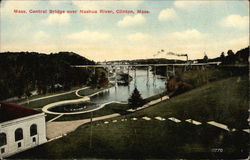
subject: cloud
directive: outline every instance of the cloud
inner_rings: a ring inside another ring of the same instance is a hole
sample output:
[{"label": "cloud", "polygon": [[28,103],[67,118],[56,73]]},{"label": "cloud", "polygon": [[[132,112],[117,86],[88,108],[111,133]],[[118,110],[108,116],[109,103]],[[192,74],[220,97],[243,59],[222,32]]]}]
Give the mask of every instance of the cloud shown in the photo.
[{"label": "cloud", "polygon": [[187,30],[179,32],[175,32],[167,34],[167,37],[172,39],[185,40],[189,40],[193,41],[194,40],[198,40],[202,39],[206,37],[206,34],[202,33],[195,29],[190,29],[188,30]]},{"label": "cloud", "polygon": [[228,43],[228,46],[241,46],[241,48],[245,47],[249,45],[249,37],[247,36],[243,36],[245,37],[241,37],[229,40],[227,43]]},{"label": "cloud", "polygon": [[5,1],[0,2],[0,14],[3,15],[9,16],[11,15],[15,15],[17,14],[13,14],[13,10],[16,9],[22,10],[29,9],[35,6],[38,2],[39,1],[32,0],[24,1],[26,0],[22,1],[9,1],[5,0]]},{"label": "cloud", "polygon": [[142,1],[144,0],[137,0],[135,1],[121,1],[123,5],[124,4],[126,7],[133,7],[133,8],[137,7],[144,2]]},{"label": "cloud", "polygon": [[49,0],[49,3],[52,5],[57,5],[61,4],[61,1],[57,0]]},{"label": "cloud", "polygon": [[71,34],[67,36],[68,38],[73,40],[77,40],[88,41],[86,42],[91,41],[91,42],[105,40],[111,38],[111,35],[108,33],[103,33],[95,31],[85,30],[81,32],[78,32]]},{"label": "cloud", "polygon": [[103,5],[103,7],[109,4],[111,2],[109,1],[79,1],[73,0],[72,3],[74,5],[80,9],[87,10],[96,9],[100,9]]},{"label": "cloud", "polygon": [[144,41],[149,39],[151,37],[147,34],[143,34],[145,33],[136,32],[138,33],[128,35],[127,38],[129,41]]},{"label": "cloud", "polygon": [[43,31],[41,31],[37,32],[34,36],[34,39],[38,40],[45,39],[50,37],[48,34]]},{"label": "cloud", "polygon": [[72,0],[72,4],[76,6],[80,9],[98,9],[105,8],[109,7],[107,8],[114,7],[112,8],[126,7],[130,7],[134,8],[139,6],[139,5],[143,3],[143,0],[139,0],[133,1],[132,0],[126,1],[108,0],[109,1],[82,1]]},{"label": "cloud", "polygon": [[190,9],[197,6],[205,4],[210,3],[210,1],[205,1],[199,0],[195,1],[197,0],[192,1],[182,0],[176,0],[174,3],[175,7],[183,9]]},{"label": "cloud", "polygon": [[232,27],[241,29],[248,28],[249,24],[249,17],[247,16],[234,15],[230,15],[221,21],[221,25],[228,27]]},{"label": "cloud", "polygon": [[132,26],[139,25],[145,23],[145,17],[140,14],[138,14],[134,16],[125,16],[122,20],[118,21],[117,25],[123,27]]},{"label": "cloud", "polygon": [[174,9],[170,8],[169,8],[162,10],[159,15],[158,18],[160,21],[163,21],[175,18],[176,16],[177,18],[177,15]]},{"label": "cloud", "polygon": [[64,24],[70,21],[70,15],[66,13],[62,13],[64,14],[50,14],[47,19],[43,20],[42,22],[46,24]]}]

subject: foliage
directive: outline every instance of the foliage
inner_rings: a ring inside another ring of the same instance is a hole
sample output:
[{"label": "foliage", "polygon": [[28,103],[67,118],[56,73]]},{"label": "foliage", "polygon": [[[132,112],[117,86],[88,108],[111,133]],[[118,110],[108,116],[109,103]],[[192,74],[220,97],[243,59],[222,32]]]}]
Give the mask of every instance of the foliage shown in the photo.
[{"label": "foliage", "polygon": [[93,75],[92,73],[88,81],[88,85],[92,86],[90,87],[92,88],[96,88],[98,83],[98,74],[94,73]]},{"label": "foliage", "polygon": [[108,86],[109,83],[108,78],[107,78],[105,73],[103,71],[100,76],[100,78],[98,82],[98,87],[100,88]]},{"label": "foliage", "polygon": [[89,72],[87,69],[73,68],[72,69],[71,65],[90,64],[94,64],[94,62],[87,59],[76,54],[72,52],[61,52],[53,54],[52,53],[48,55],[35,52],[5,52],[0,54],[0,100],[15,96],[23,96],[27,91],[36,90],[41,94],[47,93],[49,88],[51,88],[50,92],[54,92],[53,87],[56,84],[60,84],[67,90],[76,85],[85,84],[89,76]]},{"label": "foliage", "polygon": [[242,49],[238,51],[234,54],[235,53],[231,50],[228,50],[227,55],[222,61],[222,65],[231,65],[244,64],[248,64],[249,51],[249,47]]},{"label": "foliage", "polygon": [[107,71],[105,69],[101,68],[97,68],[96,67],[95,72],[93,72],[90,76],[89,80],[88,81],[88,85],[90,85],[92,89],[95,88],[100,88],[107,87],[109,83],[108,78],[106,74]]},{"label": "foliage", "polygon": [[139,89],[135,88],[132,94],[129,98],[128,100],[128,104],[130,108],[135,109],[138,107],[143,106],[141,105],[145,104],[145,102],[141,96],[141,95],[138,90]]}]

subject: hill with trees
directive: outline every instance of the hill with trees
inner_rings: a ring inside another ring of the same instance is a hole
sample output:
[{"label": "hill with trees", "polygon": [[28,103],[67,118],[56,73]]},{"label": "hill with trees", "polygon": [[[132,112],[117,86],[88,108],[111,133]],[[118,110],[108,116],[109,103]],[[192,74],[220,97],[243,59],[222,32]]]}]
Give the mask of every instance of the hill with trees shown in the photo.
[{"label": "hill with trees", "polygon": [[79,85],[86,84],[90,74],[87,69],[73,68],[72,69],[71,65],[88,65],[95,64],[95,62],[90,60],[75,53],[71,52],[63,52],[47,54],[40,53],[34,52],[4,52],[0,54],[0,100],[1,100],[16,96],[20,97],[25,95],[29,97],[32,90],[37,90],[39,94],[44,94],[47,92],[53,92],[57,90],[57,86],[61,86],[65,90],[69,90],[71,87]]},{"label": "hill with trees", "polygon": [[235,53],[230,49],[225,53],[226,52],[222,52],[219,57],[214,58],[210,59],[209,58],[206,54],[203,59],[198,59],[196,60],[200,63],[204,63],[205,61],[210,62],[218,62],[218,61],[222,62],[222,65],[231,65],[248,64],[249,50],[249,46],[245,48],[240,50]]}]

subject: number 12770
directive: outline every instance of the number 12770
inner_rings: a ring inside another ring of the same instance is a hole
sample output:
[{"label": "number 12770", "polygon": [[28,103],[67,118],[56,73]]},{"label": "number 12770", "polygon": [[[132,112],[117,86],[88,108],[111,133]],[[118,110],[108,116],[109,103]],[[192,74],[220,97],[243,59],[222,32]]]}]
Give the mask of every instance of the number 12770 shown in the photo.
[{"label": "number 12770", "polygon": [[223,149],[221,148],[213,148],[212,147],[211,152],[223,152]]}]

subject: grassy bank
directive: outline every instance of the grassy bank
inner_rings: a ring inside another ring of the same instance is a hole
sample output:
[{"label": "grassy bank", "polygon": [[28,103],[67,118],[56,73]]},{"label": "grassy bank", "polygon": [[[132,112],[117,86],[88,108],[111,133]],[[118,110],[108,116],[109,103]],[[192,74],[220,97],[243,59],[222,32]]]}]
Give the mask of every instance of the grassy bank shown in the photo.
[{"label": "grassy bank", "polygon": [[223,123],[227,124],[234,128],[247,128],[248,126],[247,122],[248,114],[248,77],[247,76],[243,77],[236,77],[230,78],[212,83],[177,96],[172,98],[168,102],[159,104],[154,107],[151,107],[140,112],[134,113],[134,116],[144,115],[153,116],[160,115],[168,117],[169,116],[174,116],[182,120],[190,118],[204,122],[206,121],[213,120]]},{"label": "grassy bank", "polygon": [[[229,132],[209,125],[205,123],[199,126],[192,125],[186,122],[182,122],[178,124],[168,120],[164,121],[152,120],[147,122],[139,117],[146,116],[150,117],[159,116],[167,118],[173,116],[182,120],[190,118],[204,122],[212,120],[230,125],[231,127],[240,128],[248,127],[246,120],[248,116],[248,76],[244,77],[234,77],[212,83],[175,97],[170,100],[135,113],[116,118],[119,121],[115,123],[104,124],[103,121],[95,122],[92,129],[92,149],[89,148],[90,141],[90,124],[83,125],[74,132],[63,138],[35,148],[10,158],[104,158],[174,158],[191,158],[196,159],[205,158],[209,158],[213,159],[217,158],[232,159],[247,158],[249,149],[248,143],[250,138],[247,133],[241,131]],[[224,152],[213,152],[214,149],[222,148]],[[123,117],[129,120],[125,122],[120,121]],[[137,121],[130,120],[133,117],[138,117]]]},{"label": "grassy bank", "polygon": [[57,96],[46,98],[39,100],[33,101],[28,104],[28,103],[23,104],[23,106],[25,106],[31,108],[41,108],[46,105],[52,103],[64,100],[70,100],[79,98],[80,97],[76,96],[75,92],[70,92],[70,93]]},{"label": "grassy bank", "polygon": [[[40,108],[48,104],[60,101],[67,100],[71,100],[80,98],[75,93],[75,89],[80,89],[79,87],[77,88],[72,88],[72,91],[68,91],[69,93],[52,97],[45,98],[40,100],[33,101],[28,104],[28,103],[23,104],[24,106],[32,108]],[[103,90],[108,88],[110,87],[105,87],[107,88],[94,89],[96,88],[89,88],[81,90],[78,93],[79,95],[84,96],[90,95],[92,94]],[[39,96],[39,98],[41,98],[44,96]],[[58,94],[60,93],[55,93]],[[80,87],[82,88],[84,87]],[[46,96],[48,96],[47,94]]]},{"label": "grassy bank", "polygon": [[[44,97],[51,96],[58,94],[69,92],[73,92],[78,89],[85,87],[83,86],[75,86],[77,87],[72,87],[69,91],[65,91],[63,90],[57,91],[53,93],[48,93],[44,94],[34,95],[30,97],[29,96],[29,100],[31,100]],[[26,97],[25,99],[22,99],[14,100],[7,103],[13,103],[15,104],[25,102],[27,101]]]}]

